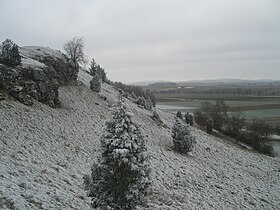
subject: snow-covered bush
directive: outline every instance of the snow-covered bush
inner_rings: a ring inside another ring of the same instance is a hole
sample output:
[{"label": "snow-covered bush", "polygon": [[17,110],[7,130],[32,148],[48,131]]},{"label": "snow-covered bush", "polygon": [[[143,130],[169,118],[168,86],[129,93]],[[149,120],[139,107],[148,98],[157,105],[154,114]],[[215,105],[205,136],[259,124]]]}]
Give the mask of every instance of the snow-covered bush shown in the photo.
[{"label": "snow-covered bush", "polygon": [[127,112],[122,98],[120,97],[118,103],[114,106],[112,119],[106,121],[101,139],[102,155],[98,163],[93,163],[91,176],[85,176],[85,188],[92,199],[92,204],[94,208],[98,207],[102,209],[120,209],[129,210],[134,209],[136,205],[140,204],[143,200],[145,192],[150,182],[149,176],[150,172],[148,165],[145,143],[138,126],[133,123],[131,118],[133,114]]},{"label": "snow-covered bush", "polygon": [[136,101],[137,104],[147,110],[152,110],[153,104],[152,106],[152,102],[150,98],[145,99],[143,96],[139,96]]},{"label": "snow-covered bush", "polygon": [[100,92],[101,90],[101,79],[99,74],[95,74],[94,76],[93,74],[92,80],[90,82],[90,89],[96,92]]},{"label": "snow-covered bush", "polygon": [[194,137],[191,133],[189,128],[181,123],[177,118],[172,129],[172,135],[174,147],[175,150],[182,153],[186,153],[192,151],[193,147],[194,147],[195,141]]},{"label": "snow-covered bush", "polygon": [[137,104],[142,107],[144,108],[146,101],[144,98],[145,97],[139,96],[138,97],[136,100],[136,104]]},{"label": "snow-covered bush", "polygon": [[15,44],[14,44],[12,40],[8,39],[6,39],[2,44],[1,48],[0,59],[0,63],[2,63],[8,66],[14,67],[20,64],[21,62],[21,57],[19,53],[18,46]]},{"label": "snow-covered bush", "polygon": [[102,68],[101,67],[101,66],[97,64],[94,58],[92,58],[89,70],[88,70],[90,75],[95,76],[93,75],[99,74],[100,76],[101,81],[104,82],[108,83],[109,82],[109,78],[108,80],[105,70]]},{"label": "snow-covered bush", "polygon": [[110,82],[110,84],[119,89],[120,89],[125,92],[132,97],[133,100],[132,101],[139,105],[141,107],[146,109],[150,111],[154,106],[155,108],[155,97],[153,93],[149,90],[145,90],[142,88],[138,86],[131,85],[127,85],[121,82]]},{"label": "snow-covered bush", "polygon": [[177,117],[181,119],[183,119],[183,116],[181,111],[178,111],[176,114]]},{"label": "snow-covered bush", "polygon": [[137,99],[137,97],[133,91],[130,95],[132,99]]},{"label": "snow-covered bush", "polygon": [[151,100],[149,97],[146,99],[145,106],[144,105],[145,109],[150,110],[152,110],[153,105]]},{"label": "snow-covered bush", "polygon": [[154,114],[150,117],[159,124],[162,124],[163,122],[160,117],[156,110],[154,110],[153,113]]},{"label": "snow-covered bush", "polygon": [[193,117],[193,115],[188,112],[187,112],[185,116],[185,119],[187,123],[188,124],[192,126],[193,126],[194,122]]}]

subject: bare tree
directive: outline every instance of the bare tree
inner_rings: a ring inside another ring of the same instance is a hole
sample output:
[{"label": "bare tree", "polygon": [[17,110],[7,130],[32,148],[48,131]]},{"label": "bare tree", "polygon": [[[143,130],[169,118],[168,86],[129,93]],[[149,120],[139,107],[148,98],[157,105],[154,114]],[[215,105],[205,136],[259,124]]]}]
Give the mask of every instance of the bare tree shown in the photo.
[{"label": "bare tree", "polygon": [[65,49],[66,53],[69,57],[74,63],[77,68],[79,68],[79,65],[83,64],[87,61],[86,60],[83,50],[84,52],[84,42],[82,37],[76,37],[72,39],[71,40],[66,42],[64,46],[64,51]]},{"label": "bare tree", "polygon": [[253,119],[251,123],[248,125],[248,129],[252,132],[251,133],[255,140],[256,141],[260,143],[266,141],[271,134],[272,132],[272,128],[270,124],[269,124],[265,121],[261,119],[255,118],[257,119]]},{"label": "bare tree", "polygon": [[237,137],[241,134],[241,130],[246,124],[246,119],[244,113],[240,111],[236,111],[238,112],[232,112],[229,117],[228,120],[227,124],[227,128],[226,129],[229,134],[236,138]]}]

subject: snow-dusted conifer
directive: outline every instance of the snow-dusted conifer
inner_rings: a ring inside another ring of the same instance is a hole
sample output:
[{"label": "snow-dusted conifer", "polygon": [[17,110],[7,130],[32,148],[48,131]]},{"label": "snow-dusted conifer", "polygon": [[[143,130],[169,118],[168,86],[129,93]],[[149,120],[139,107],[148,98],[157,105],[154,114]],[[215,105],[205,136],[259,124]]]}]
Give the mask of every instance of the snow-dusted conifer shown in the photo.
[{"label": "snow-dusted conifer", "polygon": [[131,96],[133,99],[137,99],[137,97],[133,91],[131,94]]},{"label": "snow-dusted conifer", "polygon": [[149,98],[146,100],[143,96],[139,96],[136,101],[137,104],[147,110],[152,110],[152,106],[153,107],[151,99]]},{"label": "snow-dusted conifer", "polygon": [[143,108],[145,108],[146,101],[144,97],[142,96],[138,96],[138,97],[136,101],[137,104]]},{"label": "snow-dusted conifer", "polygon": [[159,124],[162,124],[163,122],[160,117],[156,110],[154,110],[153,113],[154,114],[150,117]]},{"label": "snow-dusted conifer", "polygon": [[152,110],[153,105],[151,99],[150,100],[149,96],[145,102],[145,109],[150,110]]},{"label": "snow-dusted conifer", "polygon": [[96,62],[94,58],[92,58],[89,70],[91,76],[92,74],[92,76],[96,75],[97,71],[97,66]]},{"label": "snow-dusted conifer", "polygon": [[107,77],[106,73],[104,69],[100,67],[99,70],[100,68],[99,72],[100,72],[102,82],[108,83],[109,81]]},{"label": "snow-dusted conifer", "polygon": [[8,39],[6,39],[2,44],[1,48],[0,61],[2,63],[9,66],[14,67],[20,64],[21,62],[21,57],[19,53],[18,46],[15,44],[14,44],[12,40]]},{"label": "snow-dusted conifer", "polygon": [[176,114],[177,117],[181,119],[183,119],[182,112],[180,111],[179,110]]},{"label": "snow-dusted conifer", "polygon": [[181,123],[177,118],[176,121],[174,124],[172,131],[172,136],[174,145],[174,149],[179,152],[184,153],[190,152],[193,148],[195,141],[195,140],[191,133],[189,128]]},{"label": "snow-dusted conifer", "polygon": [[150,182],[149,173],[150,172],[147,161],[147,157],[145,143],[138,126],[133,123],[131,118],[133,114],[127,112],[121,95],[118,103],[114,106],[112,119],[105,122],[103,134],[101,138],[102,156],[99,161],[100,162],[93,164],[91,176],[87,176],[85,179],[85,187],[92,199],[92,203],[95,208],[98,207],[101,209],[116,209],[130,210],[135,208],[135,206],[143,201],[144,194]]},{"label": "snow-dusted conifer", "polygon": [[185,116],[185,119],[187,123],[188,124],[192,126],[193,126],[194,120],[193,119],[193,115],[188,112],[187,112]]},{"label": "snow-dusted conifer", "polygon": [[97,74],[93,75],[92,80],[90,82],[90,89],[96,92],[100,92],[101,90],[101,80],[100,75],[96,73]]}]

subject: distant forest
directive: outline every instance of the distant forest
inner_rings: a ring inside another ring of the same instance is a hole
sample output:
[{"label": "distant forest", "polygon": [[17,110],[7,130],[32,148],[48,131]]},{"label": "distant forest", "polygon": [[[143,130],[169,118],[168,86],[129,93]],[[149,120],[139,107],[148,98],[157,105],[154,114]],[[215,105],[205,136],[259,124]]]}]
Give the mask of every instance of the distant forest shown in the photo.
[{"label": "distant forest", "polygon": [[161,87],[157,89],[158,88],[153,88],[153,92],[154,92],[157,98],[174,97],[185,97],[198,98],[205,97],[210,98],[221,97],[232,97],[253,96],[257,97],[262,96],[269,96],[273,97],[276,96],[280,96],[280,85],[245,85],[241,86],[233,85],[229,86],[227,85],[221,86],[206,86],[184,87],[179,87],[181,86],[173,87],[165,88],[165,89]]}]

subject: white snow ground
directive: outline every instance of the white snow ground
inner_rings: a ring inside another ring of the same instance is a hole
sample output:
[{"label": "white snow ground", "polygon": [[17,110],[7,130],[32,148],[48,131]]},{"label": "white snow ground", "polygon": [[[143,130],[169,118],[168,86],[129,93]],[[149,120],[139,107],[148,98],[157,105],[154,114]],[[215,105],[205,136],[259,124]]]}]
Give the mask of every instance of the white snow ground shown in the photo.
[{"label": "white snow ground", "polygon": [[66,59],[65,55],[61,52],[60,51],[51,49],[52,48],[37,46],[27,46],[23,47],[20,47],[19,50],[22,60],[21,64],[25,67],[36,68],[43,68],[47,66],[43,63],[38,61],[38,58],[43,57],[41,58],[47,57],[51,57],[55,59],[59,59],[64,60]]},{"label": "white snow ground", "polygon": [[[108,109],[117,97],[117,91],[111,86],[104,84],[100,94],[93,93],[85,84],[78,86],[64,86],[60,88],[60,99],[62,103],[62,108],[54,109],[38,102],[29,107],[12,100],[0,101],[0,209],[18,209],[22,210],[39,209],[75,209],[84,210],[91,209],[90,201],[82,187],[83,175],[90,173],[90,166],[99,153],[99,139],[103,122],[110,114]],[[182,155],[172,150],[171,128],[174,120],[172,115],[158,110],[161,118],[166,126],[159,126],[150,118],[151,113],[138,107],[133,103],[126,101],[129,109],[135,114],[134,121],[138,123],[147,142],[147,146],[151,157],[152,178],[153,182],[148,197],[148,209],[172,210],[179,209],[279,209],[280,203],[280,159],[266,156],[256,153],[244,150],[232,144],[223,141],[194,128],[193,132],[196,137],[197,145],[191,155]],[[80,72],[79,79],[88,85],[90,76],[84,72]],[[100,96],[107,96],[106,102]]]}]

